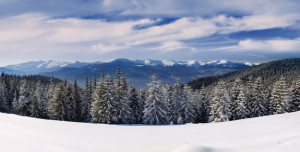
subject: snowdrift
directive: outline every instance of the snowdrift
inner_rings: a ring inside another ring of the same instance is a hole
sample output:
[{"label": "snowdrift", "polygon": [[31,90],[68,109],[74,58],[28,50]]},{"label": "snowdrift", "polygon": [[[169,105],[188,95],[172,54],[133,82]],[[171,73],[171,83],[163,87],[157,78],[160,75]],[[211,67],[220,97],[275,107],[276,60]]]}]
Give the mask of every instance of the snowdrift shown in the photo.
[{"label": "snowdrift", "polygon": [[299,152],[300,136],[300,112],[269,116],[222,123],[198,124],[177,125],[163,126],[148,126],[138,125],[134,126],[124,125],[110,125],[81,123],[44,120],[8,114],[0,113],[0,151],[3,152],[65,152],[117,152],[121,151],[136,152],[198,152],[271,152]]}]

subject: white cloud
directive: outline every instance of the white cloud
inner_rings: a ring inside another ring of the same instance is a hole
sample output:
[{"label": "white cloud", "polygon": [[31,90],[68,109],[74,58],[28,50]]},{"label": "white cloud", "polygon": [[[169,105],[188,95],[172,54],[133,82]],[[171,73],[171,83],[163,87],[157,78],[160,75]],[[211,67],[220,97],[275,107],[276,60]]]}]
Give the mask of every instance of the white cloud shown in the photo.
[{"label": "white cloud", "polygon": [[274,28],[278,28],[287,27],[293,25],[299,18],[300,20],[300,15],[294,14],[275,15],[273,14],[257,14],[255,15],[245,16],[241,18],[225,17],[227,16],[221,15],[211,20],[211,21],[220,26],[219,34],[220,33],[227,34],[229,33],[243,31],[260,30]]},{"label": "white cloud", "polygon": [[110,45],[98,44],[97,45],[93,45],[91,49],[96,52],[102,54],[103,54],[116,51],[119,50],[125,49],[128,48],[127,46],[123,45],[118,45],[114,44]]},{"label": "white cloud", "polygon": [[165,52],[170,52],[185,48],[187,48],[189,47],[184,44],[184,43],[177,41],[169,41],[161,43],[161,45],[159,47],[155,48],[152,49],[159,50],[163,50]]},{"label": "white cloud", "polygon": [[290,52],[300,52],[300,38],[296,38],[298,39],[281,39],[261,40],[255,40],[251,39],[243,40],[239,41],[238,45],[226,47],[224,47],[216,49],[214,50],[222,50],[241,51],[251,51],[255,52],[259,51],[268,52],[275,52],[279,53]]}]

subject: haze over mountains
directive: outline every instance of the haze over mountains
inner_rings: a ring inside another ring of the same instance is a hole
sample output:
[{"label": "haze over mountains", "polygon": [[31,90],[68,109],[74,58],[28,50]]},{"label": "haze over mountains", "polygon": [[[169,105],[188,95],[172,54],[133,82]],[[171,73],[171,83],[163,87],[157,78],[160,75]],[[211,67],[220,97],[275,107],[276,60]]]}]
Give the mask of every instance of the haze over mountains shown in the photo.
[{"label": "haze over mountains", "polygon": [[102,70],[108,74],[115,74],[117,68],[121,67],[121,72],[127,76],[129,82],[134,81],[138,87],[145,86],[148,81],[150,81],[150,77],[153,73],[157,73],[159,79],[171,83],[177,78],[179,78],[181,83],[183,83],[200,77],[207,76],[211,76],[220,75],[228,72],[240,70],[247,68],[255,64],[245,62],[247,63],[238,63],[224,60],[200,62],[192,60],[190,61],[183,61],[161,60],[132,60],[121,58],[114,60],[103,62],[65,62],[49,60],[47,61],[32,61],[15,65],[10,65],[0,68],[0,70],[6,73],[12,74],[25,75],[36,75],[53,76],[62,79],[66,79],[71,82],[75,78],[77,78],[80,85],[82,85],[85,78],[87,75],[91,80],[94,76],[99,77]]}]

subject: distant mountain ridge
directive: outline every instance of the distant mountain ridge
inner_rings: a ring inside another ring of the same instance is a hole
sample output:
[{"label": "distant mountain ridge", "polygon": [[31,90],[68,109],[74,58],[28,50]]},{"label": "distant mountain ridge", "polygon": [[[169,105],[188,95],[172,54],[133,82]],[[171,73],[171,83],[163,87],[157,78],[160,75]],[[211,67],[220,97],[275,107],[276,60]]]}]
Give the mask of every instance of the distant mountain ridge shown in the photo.
[{"label": "distant mountain ridge", "polygon": [[152,60],[148,59],[144,60],[131,60],[123,58],[120,58],[109,61],[99,62],[63,62],[50,60],[46,61],[33,61],[15,65],[6,66],[2,68],[4,72],[12,74],[27,75],[36,75],[53,76],[62,79],[66,79],[71,82],[75,78],[77,78],[80,85],[82,85],[85,78],[87,75],[91,80],[93,76],[99,77],[102,70],[106,73],[114,75],[118,67],[120,67],[122,72],[126,75],[129,81],[134,81],[138,87],[145,86],[148,81],[149,83],[150,77],[153,73],[157,73],[159,79],[166,82],[170,83],[174,82],[175,78],[179,78],[181,83],[184,83],[200,77],[207,76],[213,76],[223,74],[228,72],[242,70],[250,67],[255,64],[249,63],[238,63],[224,60],[214,61],[209,61],[201,62],[192,60],[188,61],[159,60]]}]

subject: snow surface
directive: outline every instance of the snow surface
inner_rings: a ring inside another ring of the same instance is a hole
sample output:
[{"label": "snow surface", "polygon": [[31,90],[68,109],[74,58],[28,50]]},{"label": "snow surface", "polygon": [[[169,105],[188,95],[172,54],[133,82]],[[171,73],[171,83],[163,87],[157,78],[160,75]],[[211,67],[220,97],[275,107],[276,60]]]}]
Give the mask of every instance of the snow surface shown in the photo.
[{"label": "snow surface", "polygon": [[284,114],[222,123],[198,124],[177,125],[163,126],[148,126],[138,125],[134,126],[122,125],[111,125],[83,123],[67,122],[37,119],[11,114],[6,114],[0,113],[0,151],[3,152],[67,152],[109,152],[117,152],[121,151],[136,152],[233,152],[292,152],[299,152],[300,136],[300,111],[294,113]]}]

